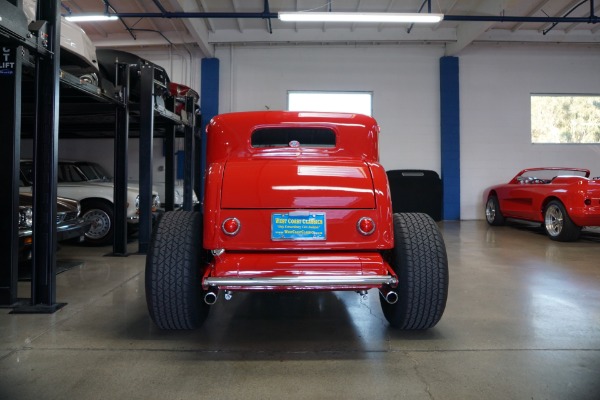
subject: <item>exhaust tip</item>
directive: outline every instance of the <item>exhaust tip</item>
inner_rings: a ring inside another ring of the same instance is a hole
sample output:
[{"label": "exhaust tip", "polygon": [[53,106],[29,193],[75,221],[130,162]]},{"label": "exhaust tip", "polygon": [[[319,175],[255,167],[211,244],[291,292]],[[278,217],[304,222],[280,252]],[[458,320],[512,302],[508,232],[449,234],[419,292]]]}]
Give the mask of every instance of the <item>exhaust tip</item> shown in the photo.
[{"label": "exhaust tip", "polygon": [[386,294],[385,299],[389,304],[393,304],[397,303],[398,299],[398,295],[396,292],[392,291],[391,291]]},{"label": "exhaust tip", "polygon": [[380,293],[384,300],[389,304],[396,304],[399,298],[397,292],[396,292],[387,288],[382,288],[381,290],[380,288]]},{"label": "exhaust tip", "polygon": [[208,305],[212,305],[216,303],[217,299],[217,294],[211,291],[211,292],[206,293],[204,297],[204,302]]}]

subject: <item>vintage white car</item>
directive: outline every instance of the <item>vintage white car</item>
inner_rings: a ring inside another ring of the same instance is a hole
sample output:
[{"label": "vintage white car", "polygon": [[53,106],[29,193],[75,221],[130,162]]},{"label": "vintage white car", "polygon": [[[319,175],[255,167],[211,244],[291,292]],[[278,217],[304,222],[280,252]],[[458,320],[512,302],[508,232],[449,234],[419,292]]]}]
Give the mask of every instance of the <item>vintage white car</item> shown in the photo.
[{"label": "vintage white car", "polygon": [[[98,64],[96,52],[96,48],[85,32],[76,24],[61,17],[61,32],[60,45],[62,50],[60,55],[61,69],[78,77],[91,84],[98,85]],[[25,15],[29,22],[36,21],[36,12],[37,0],[23,0],[23,10]]]},{"label": "vintage white car", "polygon": [[[92,222],[91,228],[85,235],[85,242],[89,244],[104,245],[112,243],[114,231],[114,184],[108,173],[97,163],[86,161],[75,161],[59,160],[57,174],[57,195],[74,199],[79,201],[81,205],[81,214],[83,218]],[[137,226],[139,222],[139,187],[129,184],[127,188],[127,209],[128,231],[132,232],[137,230]],[[25,185],[21,190],[26,191],[31,189],[33,178],[33,160],[21,160],[21,178]],[[160,205],[160,199],[157,192],[153,191],[152,202],[153,212],[157,212]]]}]

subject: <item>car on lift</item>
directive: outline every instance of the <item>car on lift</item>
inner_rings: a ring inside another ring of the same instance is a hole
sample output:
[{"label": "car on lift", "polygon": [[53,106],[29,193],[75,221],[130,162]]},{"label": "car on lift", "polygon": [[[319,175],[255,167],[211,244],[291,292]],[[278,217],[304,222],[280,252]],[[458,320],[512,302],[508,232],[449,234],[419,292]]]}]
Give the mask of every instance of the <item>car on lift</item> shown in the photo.
[{"label": "car on lift", "polygon": [[[154,107],[160,109],[162,108],[178,115],[184,123],[192,124],[194,116],[193,114],[198,112],[198,104],[199,96],[196,91],[185,85],[171,81],[168,74],[164,68],[135,54],[119,50],[103,48],[97,50],[98,61],[100,77],[103,82],[115,82],[116,78],[115,64],[117,61],[121,63],[129,64],[130,68],[130,91],[129,95],[131,103],[139,103],[141,91],[141,69],[144,65],[153,67],[154,71],[153,87],[154,101]],[[189,99],[193,105],[192,114],[186,110],[186,103]]]},{"label": "car on lift", "polygon": [[[61,70],[65,71],[80,78],[84,82],[99,86],[98,67],[96,48],[85,32],[76,24],[61,17],[60,45],[61,51],[60,58]],[[37,0],[23,0],[23,11],[27,19],[30,23],[36,20],[36,14]]]},{"label": "car on lift", "polygon": [[[56,224],[56,232],[57,241],[64,241],[72,239],[82,241],[86,232],[91,228],[91,221],[83,219],[80,214],[81,210],[79,202],[75,200],[62,197],[57,197]],[[31,193],[20,193],[19,196],[19,263],[23,264],[31,261],[31,249],[33,241],[33,201]]]},{"label": "car on lift", "polygon": [[583,227],[594,226],[600,226],[600,177],[590,178],[590,170],[578,168],[548,167],[544,168],[530,168],[522,170],[507,183],[493,186],[485,190],[484,195],[485,212],[487,223],[494,226],[503,225],[507,218],[534,222],[541,224],[550,239],[564,242],[577,240]]},{"label": "car on lift", "polygon": [[393,214],[389,186],[385,170],[379,162],[378,143],[379,127],[375,119],[361,114],[270,111],[222,114],[213,118],[207,128],[207,148],[203,212],[176,211],[165,213],[155,229],[146,260],[145,283],[147,305],[152,319],[160,329],[193,329],[202,325],[221,291],[227,300],[237,291],[355,291],[365,296],[370,288],[378,291],[384,316],[393,327],[409,330],[427,329],[436,325],[444,312],[448,290],[448,260],[442,235],[432,218],[422,213]]},{"label": "car on lift", "polygon": [[[85,235],[85,243],[93,245],[106,245],[112,243],[114,232],[114,184],[111,177],[99,164],[88,161],[79,161],[59,160],[57,172],[57,195],[75,199],[81,203],[82,217],[86,220],[91,221],[92,225]],[[129,184],[127,188],[127,208],[126,213],[129,233],[137,231],[139,220],[139,187]],[[25,184],[21,191],[30,190],[33,180],[33,160],[21,160],[20,166],[21,170],[21,178]],[[157,192],[153,192],[152,199],[152,212],[159,213],[160,199]]]}]

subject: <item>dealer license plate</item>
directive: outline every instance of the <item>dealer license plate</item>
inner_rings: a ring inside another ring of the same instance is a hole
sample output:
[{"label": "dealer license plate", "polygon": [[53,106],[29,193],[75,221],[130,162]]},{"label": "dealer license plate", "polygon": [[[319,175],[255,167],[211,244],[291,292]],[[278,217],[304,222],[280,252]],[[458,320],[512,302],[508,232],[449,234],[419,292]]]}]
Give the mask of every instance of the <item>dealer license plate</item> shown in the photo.
[{"label": "dealer license plate", "polygon": [[290,240],[294,241],[309,240],[326,240],[326,217],[325,213],[320,213],[300,211],[285,213],[273,213],[271,220],[271,240]]}]

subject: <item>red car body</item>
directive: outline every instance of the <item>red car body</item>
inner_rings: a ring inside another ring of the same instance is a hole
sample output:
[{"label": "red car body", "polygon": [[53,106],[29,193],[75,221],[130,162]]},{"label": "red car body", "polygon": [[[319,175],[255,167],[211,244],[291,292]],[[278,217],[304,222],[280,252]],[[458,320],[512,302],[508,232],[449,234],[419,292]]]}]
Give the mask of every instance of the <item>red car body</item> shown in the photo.
[{"label": "red car body", "polygon": [[[203,213],[167,212],[159,223],[151,244],[146,266],[146,289],[149,311],[155,323],[163,329],[188,329],[201,325],[221,290],[229,300],[235,291],[317,291],[350,290],[365,294],[370,289],[379,289],[383,313],[391,324],[402,329],[426,329],[435,325],[441,317],[446,303],[448,280],[447,259],[442,237],[432,218],[424,214],[393,214],[386,172],[379,162],[378,149],[379,126],[373,118],[359,114],[269,111],[222,114],[214,117],[207,126],[207,148]],[[196,298],[203,297],[205,303],[197,305]]]},{"label": "red car body", "polygon": [[[552,224],[552,218],[549,213],[562,210],[549,210],[549,205],[553,202],[559,208],[564,207],[564,213],[560,212],[558,217],[563,219],[555,222],[560,224],[565,222],[572,223],[574,232],[586,226],[600,226],[600,180],[596,178],[590,178],[590,171],[586,169],[553,167],[546,168],[534,168],[526,169],[520,172],[506,184],[497,185],[487,189],[484,194],[484,201],[486,205],[486,218],[491,225],[498,225],[490,215],[490,199],[494,197],[498,200],[499,210],[493,210],[500,213],[501,218],[512,218],[548,224]],[[561,240],[559,232],[555,235],[548,231],[551,238]],[[567,235],[569,240],[576,239],[575,235]],[[552,228],[547,226],[547,230]]]},{"label": "red car body", "polygon": [[[204,285],[220,281],[223,289],[261,289],[268,284],[240,286],[239,282],[249,277],[253,279],[287,277],[287,281],[303,278],[315,279],[312,285],[277,284],[277,290],[294,289],[367,289],[395,283],[395,273],[381,255],[381,250],[393,248],[393,241],[391,201],[385,171],[378,161],[377,139],[379,130],[374,119],[362,115],[348,114],[306,115],[302,113],[264,113],[240,113],[217,116],[208,127],[207,171],[204,210],[204,247],[211,250],[226,249],[225,253],[214,258],[205,278]],[[234,132],[249,132],[277,126],[285,122],[287,128],[302,128],[309,120],[312,128],[323,128],[336,134],[336,147],[304,147],[274,146],[256,147],[251,144],[251,135],[235,136]],[[290,215],[289,220],[306,218],[307,212],[324,214],[326,228],[323,236],[315,239],[302,237],[278,240],[272,237],[272,214]],[[236,236],[228,234],[220,227],[228,218],[236,218],[242,224]],[[376,228],[372,234],[366,236],[356,228],[360,219],[366,217],[374,221]],[[351,277],[356,277],[356,284],[344,283]],[[237,143],[224,138],[235,137],[242,139]],[[239,286],[229,286],[226,281]]]}]

